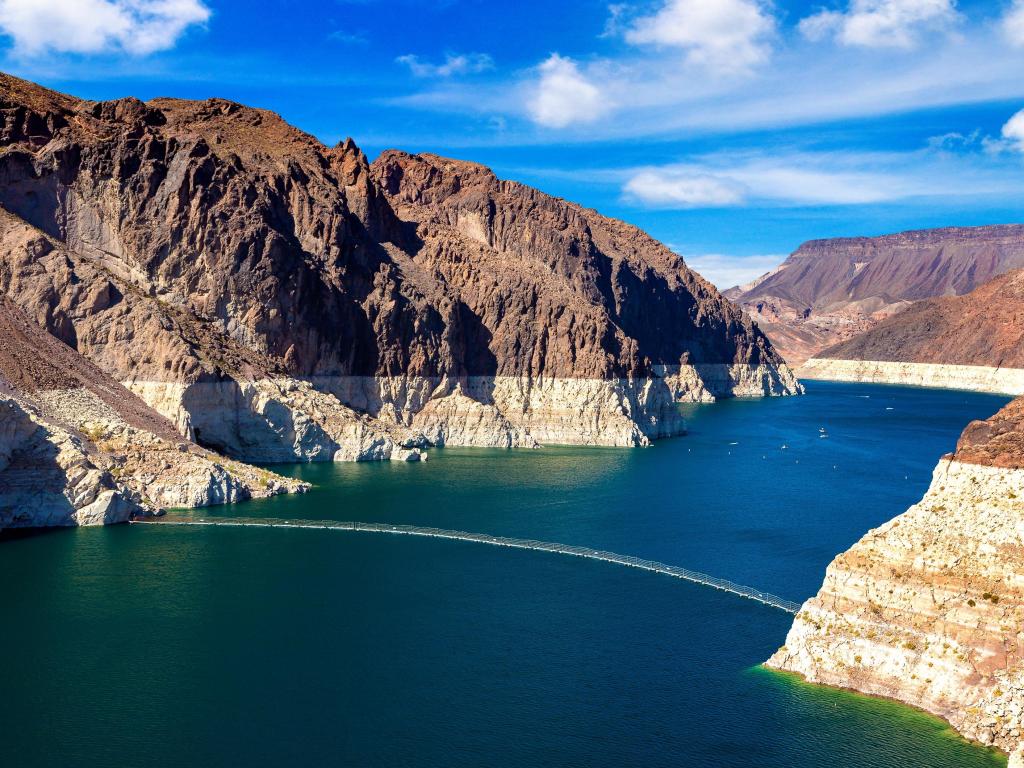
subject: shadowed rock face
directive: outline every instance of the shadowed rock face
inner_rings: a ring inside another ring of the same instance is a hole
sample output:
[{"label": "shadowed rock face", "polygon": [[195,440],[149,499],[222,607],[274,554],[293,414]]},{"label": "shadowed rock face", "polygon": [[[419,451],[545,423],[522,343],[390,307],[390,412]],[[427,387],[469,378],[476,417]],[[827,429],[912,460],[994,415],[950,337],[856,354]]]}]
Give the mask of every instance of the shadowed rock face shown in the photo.
[{"label": "shadowed rock face", "polygon": [[539,441],[633,444],[683,429],[673,404],[736,394],[785,394],[799,387],[757,328],[669,251],[632,227],[495,177],[478,165],[387,152],[373,166],[350,140],[330,149],[271,114],[222,100],[80,101],[4,75],[0,79],[0,207],[0,285],[34,320],[128,386],[186,433],[232,455],[263,460],[415,457],[427,444],[534,445]]},{"label": "shadowed rock face", "polygon": [[926,496],[902,515],[871,531],[829,565],[820,592],[803,605],[786,639],[786,644],[768,661],[769,666],[796,672],[812,681],[902,700],[945,718],[963,735],[1012,754],[1011,766],[1024,765],[1024,519],[1024,399],[1018,398],[990,419],[974,422],[964,431],[955,454],[940,461]]},{"label": "shadowed rock face", "polygon": [[755,325],[703,279],[688,269],[677,255],[636,228],[514,182],[502,181],[483,166],[436,157],[389,151],[373,162],[372,171],[400,218],[415,225],[418,242],[415,259],[427,281],[423,291],[453,293],[488,336],[492,360],[482,361],[484,373],[610,378],[651,375],[652,366],[694,363],[778,365],[779,360]]},{"label": "shadowed rock face", "polygon": [[907,232],[875,238],[843,238],[809,241],[792,254],[781,267],[748,285],[725,292],[760,323],[789,362],[800,363],[827,348],[867,330],[912,302],[934,297],[962,295],[1008,271],[1024,267],[1024,224],[967,228],[950,228]]}]

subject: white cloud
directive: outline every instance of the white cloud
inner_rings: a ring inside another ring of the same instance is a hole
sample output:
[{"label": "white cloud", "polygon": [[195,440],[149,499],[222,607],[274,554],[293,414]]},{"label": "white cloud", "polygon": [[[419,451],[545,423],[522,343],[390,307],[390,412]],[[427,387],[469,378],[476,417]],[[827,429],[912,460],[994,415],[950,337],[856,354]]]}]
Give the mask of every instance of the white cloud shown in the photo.
[{"label": "white cloud", "polygon": [[326,36],[329,41],[339,43],[345,45],[356,45],[361,46],[369,44],[369,40],[364,32],[349,32],[343,29],[335,29]]},{"label": "white cloud", "polygon": [[851,0],[847,12],[824,10],[799,22],[799,29],[810,40],[820,40],[833,34],[838,41],[846,45],[873,47],[911,48],[916,44],[921,31],[949,28],[959,17],[955,7],[955,0]]},{"label": "white cloud", "polygon": [[528,101],[527,108],[531,119],[539,125],[552,128],[563,128],[574,123],[586,123],[595,121],[609,112],[612,107],[610,100],[597,85],[585,76],[575,61],[553,53],[539,68],[539,78]]},{"label": "white cloud", "polygon": [[1021,110],[1011,117],[1008,122],[1004,125],[1001,132],[1003,139],[1010,149],[1024,153],[1024,110]]},{"label": "white cloud", "polygon": [[1024,46],[1024,0],[1015,0],[1003,20],[1003,29],[1007,37],[1013,45]]},{"label": "white cloud", "polygon": [[[552,135],[535,127],[559,126],[558,140],[602,141],[653,136],[675,137],[740,132],[874,117],[925,109],[1024,99],[1024,46],[1012,46],[1001,26],[980,15],[963,19],[955,35],[944,35],[918,47],[910,56],[905,49],[813,44],[798,35],[778,36],[771,66],[762,66],[753,77],[717,77],[680,63],[680,49],[648,46],[582,62],[554,56],[545,63],[546,87],[540,88],[537,68],[484,83],[463,84],[449,80],[393,101],[410,107],[485,116],[500,114],[511,118],[502,140],[522,144],[551,142]],[[582,107],[572,98],[560,105],[554,85],[567,80],[565,92],[584,94]],[[474,136],[467,142],[488,141]],[[622,25],[636,24],[620,17]]]},{"label": "white cloud", "polygon": [[[617,177],[625,200],[650,207],[682,209],[731,206],[784,207],[788,208],[882,204],[925,198],[959,200],[989,196],[1007,198],[1024,194],[1024,181],[1017,167],[1010,167],[995,156],[980,138],[971,137],[969,145],[954,137],[962,151],[946,151],[950,137],[941,137],[938,144],[931,142],[924,149],[902,152],[755,150],[709,154],[666,166],[622,169]],[[1007,123],[1000,143],[1003,149],[1024,150],[1024,109]],[[605,171],[602,180],[615,180],[613,172]]]},{"label": "white cloud", "polygon": [[680,48],[686,51],[688,60],[695,64],[705,65],[718,72],[743,71],[765,61],[770,55],[770,40],[775,30],[775,21],[766,4],[758,0],[667,0],[656,14],[637,19],[625,35],[627,41],[633,44]]},{"label": "white cloud", "polygon": [[398,57],[396,62],[407,65],[415,77],[430,78],[446,78],[456,75],[473,74],[485,71],[493,67],[493,60],[489,55],[480,53],[454,54],[450,53],[446,55],[444,63],[436,64],[424,61],[414,54],[408,54]]},{"label": "white cloud", "polygon": [[782,254],[740,256],[721,254],[702,254],[698,255],[682,255],[688,266],[721,290],[748,283],[754,280],[775,268],[786,259],[786,255]]},{"label": "white cloud", "polygon": [[912,193],[899,179],[883,172],[855,167],[846,158],[815,153],[795,153],[776,157],[758,155],[742,156],[710,156],[693,163],[671,165],[655,169],[642,169],[629,178],[623,188],[624,197],[655,207],[687,208],[732,206],[749,203],[803,205],[849,205],[881,202]]},{"label": "white cloud", "polygon": [[13,39],[15,51],[20,55],[36,55],[47,52],[61,52],[89,54],[119,52],[142,55],[172,47],[188,27],[206,22],[210,16],[210,10],[199,0],[0,0],[0,30]]},{"label": "white cloud", "polygon": [[722,207],[738,205],[744,201],[746,191],[743,185],[735,180],[682,169],[665,168],[641,171],[628,180],[623,188],[625,197],[648,205],[675,208]]}]

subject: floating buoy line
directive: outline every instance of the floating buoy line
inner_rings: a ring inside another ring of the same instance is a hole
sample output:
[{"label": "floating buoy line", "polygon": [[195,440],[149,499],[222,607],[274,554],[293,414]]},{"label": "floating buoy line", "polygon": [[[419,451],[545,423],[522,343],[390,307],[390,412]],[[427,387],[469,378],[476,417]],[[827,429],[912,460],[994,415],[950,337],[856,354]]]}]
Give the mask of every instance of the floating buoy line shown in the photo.
[{"label": "floating buoy line", "polygon": [[793,614],[799,612],[800,604],[764,591],[696,571],[651,560],[586,547],[534,540],[427,527],[346,521],[227,517],[207,518],[177,517],[165,517],[132,519],[133,524],[165,526],[242,527],[329,530],[346,532],[379,533],[464,541],[518,549],[550,552],[617,564],[666,575],[726,592]]}]

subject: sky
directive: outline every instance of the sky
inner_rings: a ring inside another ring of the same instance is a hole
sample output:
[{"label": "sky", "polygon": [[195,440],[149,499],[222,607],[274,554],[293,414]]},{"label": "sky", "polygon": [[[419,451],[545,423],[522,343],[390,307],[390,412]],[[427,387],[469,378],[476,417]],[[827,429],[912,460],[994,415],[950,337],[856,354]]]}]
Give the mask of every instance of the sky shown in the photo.
[{"label": "sky", "polygon": [[722,288],[747,281],[772,268],[806,239],[880,234],[914,228],[1024,222],[1024,0],[638,0],[634,3],[585,0],[92,0],[0,0],[0,69],[84,98],[221,97],[272,110],[330,145],[351,136],[371,158],[388,147],[484,162],[499,174],[636,224],[681,254],[689,264]]}]

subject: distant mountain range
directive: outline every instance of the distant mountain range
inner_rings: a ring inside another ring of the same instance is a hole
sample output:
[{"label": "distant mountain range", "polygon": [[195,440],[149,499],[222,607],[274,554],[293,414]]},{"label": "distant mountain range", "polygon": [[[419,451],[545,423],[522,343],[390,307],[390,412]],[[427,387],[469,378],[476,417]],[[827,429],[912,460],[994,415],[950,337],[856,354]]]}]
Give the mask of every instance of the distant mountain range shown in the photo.
[{"label": "distant mountain range", "polygon": [[730,289],[724,294],[748,312],[792,365],[798,365],[826,349],[871,328],[889,316],[924,298],[962,295],[1008,271],[1024,267],[1024,225],[1011,225],[923,230],[871,238],[843,238],[811,241],[801,246],[780,267],[745,286]]}]

